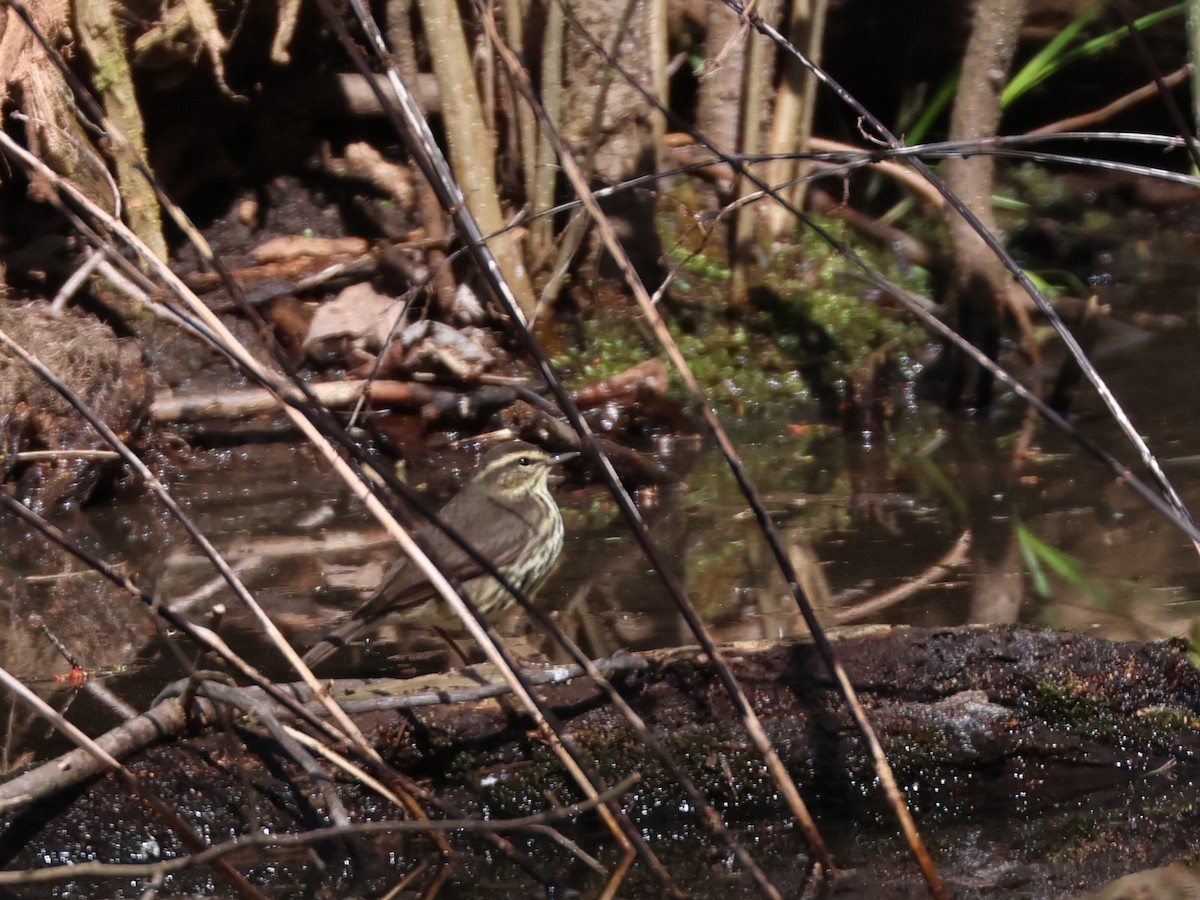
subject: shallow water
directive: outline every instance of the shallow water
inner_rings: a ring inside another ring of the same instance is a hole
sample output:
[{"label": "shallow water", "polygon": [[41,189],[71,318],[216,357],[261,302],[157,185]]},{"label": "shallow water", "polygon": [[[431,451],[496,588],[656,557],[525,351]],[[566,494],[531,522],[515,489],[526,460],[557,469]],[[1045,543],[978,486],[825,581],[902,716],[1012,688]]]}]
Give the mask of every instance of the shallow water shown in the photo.
[{"label": "shallow water", "polygon": [[[1189,542],[1062,436],[1038,425],[1029,452],[1013,463],[1013,450],[1026,417],[1018,399],[1003,395],[990,421],[966,421],[917,404],[901,410],[886,435],[849,435],[809,428],[805,406],[727,419],[824,623],[875,622],[932,625],[1023,622],[1141,640],[1188,634],[1200,617],[1200,567]],[[380,531],[308,450],[277,443],[198,453],[176,471],[172,489],[297,646],[305,646],[377,584],[395,553]],[[1137,340],[1099,357],[1098,366],[1190,507],[1200,507],[1200,382],[1197,283],[1200,238],[1180,232],[1124,245],[1086,274],[1116,319],[1151,325]],[[9,627],[0,637],[6,667],[61,706],[74,691],[53,681],[70,668],[30,616],[34,611],[82,665],[138,708],[183,670],[141,608],[91,575],[65,573],[61,556],[31,546],[13,560],[23,573],[53,577],[49,583],[10,582]],[[674,488],[642,493],[643,511],[696,606],[719,639],[771,638],[804,630],[722,459],[709,449]],[[591,655],[694,642],[601,488],[568,483],[558,491],[567,518],[568,542],[560,567],[538,599]],[[138,580],[199,619],[227,595],[177,526],[141,498],[63,517],[62,524],[104,557],[124,561]],[[1004,802],[936,840],[950,858],[982,853],[1007,866],[1007,843],[998,837],[983,851],[971,838],[1008,820],[1018,831],[1023,814]],[[967,564],[903,601],[881,608],[866,604],[919,575],[950,550],[969,525],[973,538]],[[234,647],[280,678],[287,672],[244,612],[231,607],[220,627]],[[394,672],[394,629],[344,653],[327,674]],[[1071,411],[1080,428],[1126,461],[1134,458],[1095,397],[1084,390]],[[40,726],[16,716],[7,731],[6,759],[62,749]],[[85,693],[71,714],[91,732],[110,727],[118,718]],[[1018,540],[1018,527],[1043,543],[1044,596]],[[555,654],[537,635],[523,634],[519,650]],[[415,647],[441,652],[441,643],[426,634]],[[452,480],[417,471],[412,476],[442,483]],[[837,815],[826,809],[825,822],[837,832]],[[957,796],[944,802],[961,813]]]},{"label": "shallow water", "polygon": [[[963,421],[916,403],[898,412],[886,435],[850,435],[812,427],[806,407],[750,412],[726,419],[824,622],[944,624],[1022,622],[1093,631],[1109,637],[1146,639],[1186,634],[1200,615],[1200,568],[1188,541],[1128,492],[1068,439],[1039,425],[1028,453],[1012,462],[1025,414],[1019,399],[1002,395],[990,421]],[[276,443],[197,453],[177,470],[173,489],[217,546],[229,555],[291,638],[303,646],[376,584],[395,552],[338,482],[318,465],[310,451]],[[1151,326],[1096,362],[1190,507],[1200,506],[1200,419],[1192,410],[1199,392],[1196,236],[1170,232],[1095,256],[1095,271],[1083,273],[1119,322],[1151,320]],[[674,488],[642,493],[644,514],[699,611],[720,639],[771,637],[804,629],[720,455],[708,449]],[[601,487],[567,483],[558,493],[567,518],[568,540],[561,567],[540,593],[540,601],[593,654],[689,643],[693,640]],[[124,562],[163,598],[196,616],[227,595],[177,527],[141,499],[97,508],[73,520],[94,548]],[[120,627],[121,640],[73,649],[83,666],[94,669],[159,658],[144,618],[86,574],[75,579]],[[972,533],[968,564],[900,602],[879,609],[878,596],[915,578],[950,550],[969,525]],[[1079,428],[1127,461],[1134,457],[1092,393],[1080,391],[1072,411]],[[1040,585],[1017,539],[1018,527],[1063,555],[1076,574],[1065,576],[1043,555]],[[41,602],[34,587],[17,610],[41,606],[51,628],[77,629],[52,615],[56,605],[78,601],[80,588]],[[47,678],[64,667],[54,653],[39,649],[7,657],[30,660],[22,677]],[[224,626],[235,643],[254,654],[256,628],[235,608]],[[26,564],[44,575],[62,566],[49,552]],[[454,481],[431,460],[429,477],[445,492]],[[387,666],[388,643],[372,639],[375,663]]]}]

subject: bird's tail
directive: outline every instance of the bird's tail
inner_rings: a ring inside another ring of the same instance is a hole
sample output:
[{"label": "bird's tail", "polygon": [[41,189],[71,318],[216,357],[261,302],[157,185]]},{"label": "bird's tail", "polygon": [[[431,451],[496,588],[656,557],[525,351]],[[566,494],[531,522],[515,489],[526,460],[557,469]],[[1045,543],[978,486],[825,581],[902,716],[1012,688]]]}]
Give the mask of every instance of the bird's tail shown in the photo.
[{"label": "bird's tail", "polygon": [[361,618],[352,616],[330,633],[317,642],[305,653],[303,660],[310,668],[314,667],[336,651],[348,644],[368,623]]}]

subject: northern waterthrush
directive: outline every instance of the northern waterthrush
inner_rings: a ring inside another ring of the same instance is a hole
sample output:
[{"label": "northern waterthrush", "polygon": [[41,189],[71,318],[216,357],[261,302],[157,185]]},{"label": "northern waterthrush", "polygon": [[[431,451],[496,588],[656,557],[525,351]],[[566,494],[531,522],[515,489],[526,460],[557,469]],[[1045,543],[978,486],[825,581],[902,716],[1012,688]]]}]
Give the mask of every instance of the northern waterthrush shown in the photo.
[{"label": "northern waterthrush", "polygon": [[[543,582],[555,566],[563,545],[562,515],[547,485],[551,468],[577,455],[573,453],[552,456],[529,443],[514,441],[493,448],[484,455],[476,473],[440,512],[440,518],[489,559],[510,583],[528,596]],[[404,556],[390,570],[372,596],[342,624],[305,653],[304,661],[311,667],[354,638],[362,630],[385,620],[435,625],[455,623],[457,619],[420,570]],[[446,574],[458,580],[482,614],[494,618],[517,604],[509,592],[438,528],[428,524],[420,530]]]}]

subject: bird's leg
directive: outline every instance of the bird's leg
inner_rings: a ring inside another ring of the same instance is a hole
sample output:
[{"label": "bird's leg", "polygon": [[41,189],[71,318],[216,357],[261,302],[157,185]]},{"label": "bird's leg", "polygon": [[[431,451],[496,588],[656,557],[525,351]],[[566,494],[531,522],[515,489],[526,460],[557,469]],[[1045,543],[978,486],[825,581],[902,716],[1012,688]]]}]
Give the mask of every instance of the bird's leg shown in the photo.
[{"label": "bird's leg", "polygon": [[431,625],[433,629],[446,644],[450,652],[451,658],[456,657],[459,663],[459,667],[464,668],[470,665],[468,658],[462,649],[449,632],[437,625]]}]

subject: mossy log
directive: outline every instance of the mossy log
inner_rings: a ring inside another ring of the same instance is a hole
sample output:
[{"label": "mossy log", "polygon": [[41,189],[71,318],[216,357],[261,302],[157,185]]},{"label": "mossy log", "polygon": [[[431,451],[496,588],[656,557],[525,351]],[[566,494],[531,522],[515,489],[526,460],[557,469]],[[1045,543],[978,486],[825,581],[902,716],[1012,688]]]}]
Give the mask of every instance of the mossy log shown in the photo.
[{"label": "mossy log", "polygon": [[[1152,785],[1167,764],[1185,772],[1200,747],[1200,677],[1182,642],[1120,643],[1074,634],[1017,627],[968,627],[951,629],[859,628],[835,639],[836,651],[857,689],[923,828],[938,830],[996,800],[1020,809],[1023,828],[1035,827],[1030,809],[1135,782]],[[529,721],[507,700],[485,700],[355,717],[384,758],[445,801],[470,814],[500,819],[545,810],[550,796],[565,804],[579,798],[548,747],[532,737]],[[888,819],[860,742],[830,677],[808,641],[729,645],[727,654],[782,756],[819,819],[870,831]],[[647,664],[612,680],[732,824],[742,829],[769,822],[786,831],[786,814],[705,657],[692,648],[638,654]],[[142,783],[205,824],[213,841],[244,832],[252,808],[255,828],[292,832],[327,822],[316,788],[257,731],[245,727],[234,742],[229,733],[200,735],[151,748],[129,764]],[[146,835],[163,831],[116,782],[100,777],[67,802],[44,803],[2,823],[0,849],[9,867],[76,858],[123,860],[144,857]],[[583,680],[538,690],[609,784],[636,770],[643,778],[625,805],[641,827],[691,833],[711,847],[713,839],[685,814],[686,799],[595,687]],[[1139,845],[1139,864],[1169,863],[1181,849],[1176,830],[1197,834],[1195,814],[1175,812],[1154,830],[1166,840],[1156,852]],[[340,790],[351,817],[376,818],[396,813],[349,782]],[[1135,868],[1089,838],[1098,873],[1111,878]],[[1021,853],[1062,840],[1062,820],[1047,814],[1045,836],[1023,831]],[[159,833],[156,847],[164,856],[180,851]]]}]

